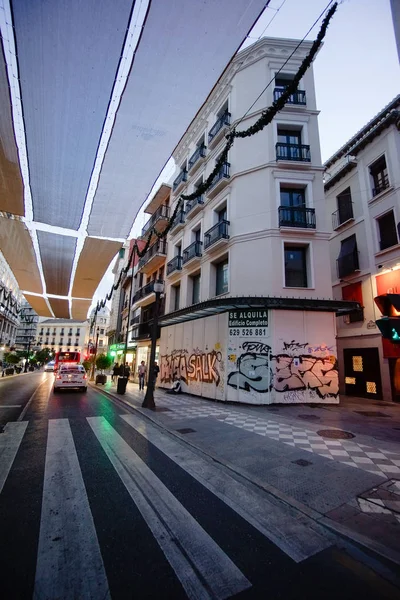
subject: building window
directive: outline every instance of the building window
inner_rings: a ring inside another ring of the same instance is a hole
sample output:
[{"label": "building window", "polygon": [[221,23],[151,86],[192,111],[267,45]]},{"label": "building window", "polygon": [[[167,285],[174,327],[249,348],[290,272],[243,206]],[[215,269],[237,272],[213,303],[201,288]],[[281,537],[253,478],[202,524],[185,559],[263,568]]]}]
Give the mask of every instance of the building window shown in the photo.
[{"label": "building window", "polygon": [[357,248],[356,235],[354,234],[341,241],[341,248],[339,256],[337,260],[338,277],[341,278],[345,276],[350,275],[359,269],[358,249]]},{"label": "building window", "polygon": [[72,340],[71,342],[71,338],[69,338],[68,341],[68,345],[71,346]]},{"label": "building window", "polygon": [[63,339],[61,336],[59,343],[61,345],[63,345]]},{"label": "building window", "polygon": [[172,310],[175,311],[179,310],[180,304],[180,284],[177,285],[173,286],[172,285],[171,291],[172,289]]},{"label": "building window", "polygon": [[98,345],[100,346],[98,347],[103,347],[103,341],[104,340],[100,339]]},{"label": "building window", "polygon": [[200,273],[191,277],[192,283],[192,304],[195,304],[200,302],[200,285],[201,277]]},{"label": "building window", "polygon": [[229,286],[229,263],[228,259],[226,259],[216,265],[216,296],[227,293]]},{"label": "building window", "polygon": [[104,335],[104,329],[100,329],[100,335]]},{"label": "building window", "polygon": [[387,213],[381,217],[377,218],[377,222],[379,231],[380,243],[380,251],[390,247],[398,244],[398,238],[396,229],[396,225],[393,212],[392,210]]},{"label": "building window", "polygon": [[349,187],[337,195],[336,199],[337,203],[337,211],[332,215],[333,225],[333,229],[335,229],[341,225],[349,220],[354,218],[353,211],[353,206],[350,187]]},{"label": "building window", "polygon": [[289,246],[285,246],[284,254],[285,256],[285,287],[307,287],[307,247]]},{"label": "building window", "polygon": [[382,156],[372,164],[369,169],[372,182],[372,193],[373,197],[380,193],[389,187],[389,182],[386,162],[385,157],[386,156]]}]

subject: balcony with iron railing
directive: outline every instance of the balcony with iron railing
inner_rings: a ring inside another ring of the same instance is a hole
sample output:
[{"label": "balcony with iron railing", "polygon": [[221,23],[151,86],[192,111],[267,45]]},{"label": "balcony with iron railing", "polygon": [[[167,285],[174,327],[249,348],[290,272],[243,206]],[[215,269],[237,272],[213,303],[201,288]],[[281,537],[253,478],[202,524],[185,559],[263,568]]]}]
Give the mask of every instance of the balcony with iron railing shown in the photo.
[{"label": "balcony with iron railing", "polygon": [[316,229],[315,208],[307,208],[303,206],[279,206],[279,227],[287,227],[291,228],[296,227],[301,228],[312,229]]},{"label": "balcony with iron railing", "polygon": [[198,195],[200,196],[196,196],[193,200],[188,200],[186,203],[185,211],[186,219],[189,219],[195,216],[202,208],[204,204],[204,196],[202,195]]},{"label": "balcony with iron railing", "polygon": [[176,215],[173,223],[171,227],[170,231],[171,235],[176,233],[184,227],[185,223],[185,211],[183,207],[183,205],[178,211]]},{"label": "balcony with iron railing", "polygon": [[372,194],[374,198],[376,196],[379,194],[390,187],[389,179],[387,173],[380,178],[375,180],[375,186],[372,190]]},{"label": "balcony with iron railing", "polygon": [[200,259],[202,256],[202,243],[200,240],[196,240],[183,251],[183,258],[182,263],[185,264],[196,259]]},{"label": "balcony with iron railing", "polygon": [[182,256],[180,255],[176,255],[172,260],[167,263],[167,275],[171,275],[173,272],[178,271],[182,269]]},{"label": "balcony with iron railing", "polygon": [[183,188],[185,183],[187,182],[187,171],[185,170],[181,170],[179,174],[176,178],[173,183],[173,191],[177,193],[181,189]]},{"label": "balcony with iron railing", "polygon": [[230,222],[226,220],[221,220],[204,234],[204,249],[206,250],[211,247],[215,248],[218,243],[218,245],[226,243],[229,238],[229,234],[228,234]]},{"label": "balcony with iron railing", "polygon": [[338,278],[342,278],[355,272],[359,270],[359,253],[357,249],[337,259],[337,270]]},{"label": "balcony with iron railing", "polygon": [[167,253],[167,242],[164,240],[157,240],[148,250],[143,257],[139,260],[138,265],[138,269],[145,273],[146,273],[159,267],[165,260]]},{"label": "balcony with iron railing", "polygon": [[311,162],[310,147],[309,145],[301,144],[293,144],[277,142],[276,147],[276,160],[290,161],[307,162],[307,163]]},{"label": "balcony with iron railing", "polygon": [[195,151],[189,159],[188,164],[188,172],[192,172],[196,171],[203,162],[206,155],[206,148],[204,144],[201,144],[201,145],[197,147]]},{"label": "balcony with iron railing", "polygon": [[207,197],[211,198],[217,195],[223,188],[227,186],[230,178],[230,163],[224,162],[219,169],[212,181],[209,189],[207,193]]},{"label": "balcony with iron railing", "polygon": [[[303,90],[297,90],[292,94],[291,94],[285,104],[299,105],[306,106],[306,92]],[[277,86],[274,90],[274,101],[277,101],[281,97],[285,90],[286,89]]]},{"label": "balcony with iron railing", "polygon": [[164,284],[164,280],[153,280],[148,283],[144,286],[138,289],[135,293],[133,297],[133,303],[136,303],[148,297],[153,293],[154,293],[154,284],[156,283],[160,283]]},{"label": "balcony with iron railing", "polygon": [[353,205],[351,200],[345,203],[336,211],[332,213],[332,227],[334,231],[349,221],[354,220]]},{"label": "balcony with iron railing", "polygon": [[159,232],[166,224],[168,220],[170,213],[169,206],[165,205],[160,205],[157,209],[145,224],[143,228],[142,227],[141,237],[145,236],[152,226]]},{"label": "balcony with iron railing", "polygon": [[231,113],[226,111],[219,117],[213,126],[210,130],[208,134],[208,146],[212,147],[220,140],[230,125]]}]

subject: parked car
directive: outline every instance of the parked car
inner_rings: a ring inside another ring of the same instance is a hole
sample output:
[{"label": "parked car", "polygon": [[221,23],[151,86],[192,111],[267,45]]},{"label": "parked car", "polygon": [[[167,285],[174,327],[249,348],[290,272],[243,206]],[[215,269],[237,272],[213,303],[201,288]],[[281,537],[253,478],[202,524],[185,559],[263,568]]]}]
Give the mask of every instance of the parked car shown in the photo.
[{"label": "parked car", "polygon": [[55,361],[50,361],[45,365],[44,369],[45,373],[46,371],[49,372],[49,371],[53,372],[54,370],[55,365]]},{"label": "parked car", "polygon": [[55,375],[54,380],[53,390],[56,391],[60,389],[69,388],[78,388],[83,391],[87,391],[87,375],[85,370],[82,365],[60,365],[58,371]]}]

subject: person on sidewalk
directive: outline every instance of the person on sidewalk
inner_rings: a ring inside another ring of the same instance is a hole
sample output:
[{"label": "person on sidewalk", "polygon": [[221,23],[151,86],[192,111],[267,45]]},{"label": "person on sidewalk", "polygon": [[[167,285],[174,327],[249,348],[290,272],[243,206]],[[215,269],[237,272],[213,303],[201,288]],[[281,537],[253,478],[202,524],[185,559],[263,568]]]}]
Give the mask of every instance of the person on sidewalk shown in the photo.
[{"label": "person on sidewalk", "polygon": [[147,372],[147,367],[144,361],[142,359],[141,363],[138,368],[139,387],[139,391],[144,389],[145,380]]},{"label": "person on sidewalk", "polygon": [[156,385],[157,379],[160,369],[158,365],[157,361],[155,361],[154,366],[154,388]]},{"label": "person on sidewalk", "polygon": [[123,371],[123,375],[122,376],[127,378],[129,381],[130,373],[130,368],[128,362],[127,363],[126,361],[125,366],[122,370]]},{"label": "person on sidewalk", "polygon": [[115,363],[113,368],[112,375],[112,382],[116,382],[115,381],[118,377],[120,373],[120,368],[118,363]]},{"label": "person on sidewalk", "polygon": [[167,390],[167,394],[172,394],[177,395],[175,394],[180,394],[182,390],[181,389],[181,385],[180,381],[175,381],[173,384],[172,388],[169,390]]}]

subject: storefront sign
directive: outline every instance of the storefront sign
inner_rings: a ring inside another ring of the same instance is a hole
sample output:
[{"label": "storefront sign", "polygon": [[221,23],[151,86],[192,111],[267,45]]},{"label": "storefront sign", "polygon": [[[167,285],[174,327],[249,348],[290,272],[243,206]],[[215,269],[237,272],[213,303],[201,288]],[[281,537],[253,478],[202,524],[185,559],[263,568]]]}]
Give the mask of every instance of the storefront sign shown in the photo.
[{"label": "storefront sign", "polygon": [[125,343],[119,343],[117,344],[113,344],[109,346],[110,351],[115,351],[115,352],[119,350],[125,350]]}]

